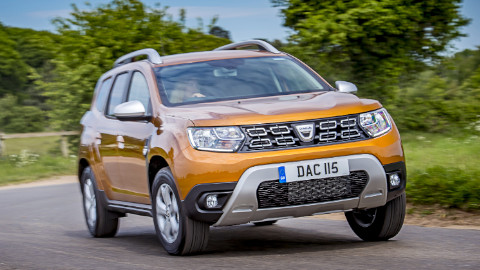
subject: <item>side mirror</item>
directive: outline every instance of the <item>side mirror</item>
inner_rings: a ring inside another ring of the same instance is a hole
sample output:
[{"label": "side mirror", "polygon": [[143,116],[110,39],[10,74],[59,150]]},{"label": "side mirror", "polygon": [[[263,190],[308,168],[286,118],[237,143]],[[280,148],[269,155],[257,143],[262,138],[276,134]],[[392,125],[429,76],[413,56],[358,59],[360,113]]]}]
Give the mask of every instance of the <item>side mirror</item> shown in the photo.
[{"label": "side mirror", "polygon": [[355,94],[358,90],[355,84],[349,82],[343,81],[336,81],[335,83],[336,87],[339,91],[340,92],[346,93],[350,93]]},{"label": "side mirror", "polygon": [[148,116],[147,117],[145,108],[142,103],[136,100],[131,101],[127,102],[117,105],[114,109],[114,116],[118,118],[120,120],[146,120],[150,119],[150,116]]}]

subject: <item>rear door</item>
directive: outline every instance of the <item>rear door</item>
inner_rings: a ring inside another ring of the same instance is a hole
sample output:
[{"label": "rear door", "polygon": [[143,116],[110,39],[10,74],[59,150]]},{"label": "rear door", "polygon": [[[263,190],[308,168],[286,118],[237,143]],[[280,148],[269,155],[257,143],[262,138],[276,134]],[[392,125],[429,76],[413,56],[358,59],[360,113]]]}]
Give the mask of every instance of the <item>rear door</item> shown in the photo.
[{"label": "rear door", "polygon": [[101,171],[103,171],[103,178],[104,189],[110,199],[122,200],[121,190],[122,186],[121,181],[121,174],[119,173],[118,156],[118,130],[120,122],[114,117],[113,112],[115,106],[122,103],[125,98],[126,92],[128,88],[129,73],[125,72],[117,75],[114,80],[112,88],[108,97],[108,101],[103,109],[104,113],[98,118],[96,139],[99,155]]}]

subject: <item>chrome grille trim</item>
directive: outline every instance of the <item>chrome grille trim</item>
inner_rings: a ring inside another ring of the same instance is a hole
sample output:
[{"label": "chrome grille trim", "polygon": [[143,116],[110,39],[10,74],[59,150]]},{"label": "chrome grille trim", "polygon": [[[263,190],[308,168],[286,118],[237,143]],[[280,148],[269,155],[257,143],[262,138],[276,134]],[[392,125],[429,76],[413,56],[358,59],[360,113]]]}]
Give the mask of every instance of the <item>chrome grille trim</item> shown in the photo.
[{"label": "chrome grille trim", "polygon": [[319,123],[320,130],[328,130],[337,128],[337,122],[335,121],[324,121]]},{"label": "chrome grille trim", "polygon": [[352,130],[348,130],[342,131],[341,136],[342,139],[347,139],[359,137],[360,135],[359,131],[355,129],[350,129]]},{"label": "chrome grille trim", "polygon": [[266,129],[264,128],[259,128],[255,127],[246,130],[247,134],[252,137],[259,136],[263,136],[267,135]]},{"label": "chrome grille trim", "polygon": [[341,120],[341,127],[345,128],[346,127],[355,127],[357,122],[355,118],[346,118],[348,119]]},{"label": "chrome grille trim", "polygon": [[319,140],[322,141],[328,141],[333,140],[337,138],[337,132],[333,131],[334,132],[328,132],[320,133],[319,136]]},{"label": "chrome grille trim", "polygon": [[255,139],[250,142],[250,147],[253,148],[258,148],[269,147],[273,145],[269,139]]},{"label": "chrome grille trim", "polygon": [[[239,152],[264,151],[288,149],[319,146],[324,145],[343,143],[368,139],[371,137],[359,126],[358,115],[347,115],[320,119],[312,119],[300,121],[266,124],[260,124],[240,126],[246,135],[246,139],[244,144],[239,150]],[[304,141],[300,138],[298,132],[294,130],[296,126],[308,125],[312,123],[314,128],[313,132],[314,136],[312,140]]]},{"label": "chrome grille trim", "polygon": [[288,126],[283,125],[281,126],[276,126],[270,127],[270,130],[273,135],[277,135],[288,134],[290,133],[290,130]]},{"label": "chrome grille trim", "polygon": [[289,137],[283,137],[275,138],[277,146],[278,145],[283,145],[283,146],[295,144],[295,139],[291,136],[287,136]]}]

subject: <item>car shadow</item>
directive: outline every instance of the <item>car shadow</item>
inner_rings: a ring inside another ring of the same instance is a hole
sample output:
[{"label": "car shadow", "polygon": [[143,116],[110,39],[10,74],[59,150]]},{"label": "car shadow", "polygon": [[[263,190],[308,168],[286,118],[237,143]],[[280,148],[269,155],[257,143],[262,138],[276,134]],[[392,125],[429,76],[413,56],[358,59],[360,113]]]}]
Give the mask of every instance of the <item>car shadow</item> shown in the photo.
[{"label": "car shadow", "polygon": [[[305,224],[297,221],[280,221],[276,224],[268,226],[257,226],[250,224],[225,227],[211,227],[209,242],[206,250],[200,254],[190,256],[196,257],[200,256],[212,258],[218,257],[257,256],[301,253],[306,252],[317,252],[347,249],[352,249],[381,245],[387,245],[395,241],[381,242],[365,242],[361,240],[352,233],[345,222],[337,221],[316,220],[315,222],[309,221]],[[112,244],[130,252],[134,252],[142,255],[169,256],[164,250],[158,240],[152,225],[146,226],[129,227],[120,230],[116,237],[107,239],[98,239],[92,238],[92,241],[99,241],[104,245]],[[311,224],[316,225],[313,229]]]}]

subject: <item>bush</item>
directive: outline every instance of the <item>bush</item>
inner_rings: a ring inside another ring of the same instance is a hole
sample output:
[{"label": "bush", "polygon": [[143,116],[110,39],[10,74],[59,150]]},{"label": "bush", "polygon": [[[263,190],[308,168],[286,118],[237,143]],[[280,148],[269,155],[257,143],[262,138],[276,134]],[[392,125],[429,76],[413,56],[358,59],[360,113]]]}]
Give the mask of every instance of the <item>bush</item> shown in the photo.
[{"label": "bush", "polygon": [[454,208],[460,208],[466,210],[476,210],[480,209],[480,170],[462,170],[458,168],[436,166],[428,168],[424,171],[417,170],[410,173],[407,184],[407,197],[409,201],[415,204],[440,205],[441,207]]},{"label": "bush", "polygon": [[12,133],[35,132],[42,131],[45,125],[46,120],[45,116],[45,112],[39,108],[34,106],[24,106],[18,102],[18,98],[12,95],[7,95],[0,99],[0,131],[7,133]]}]

